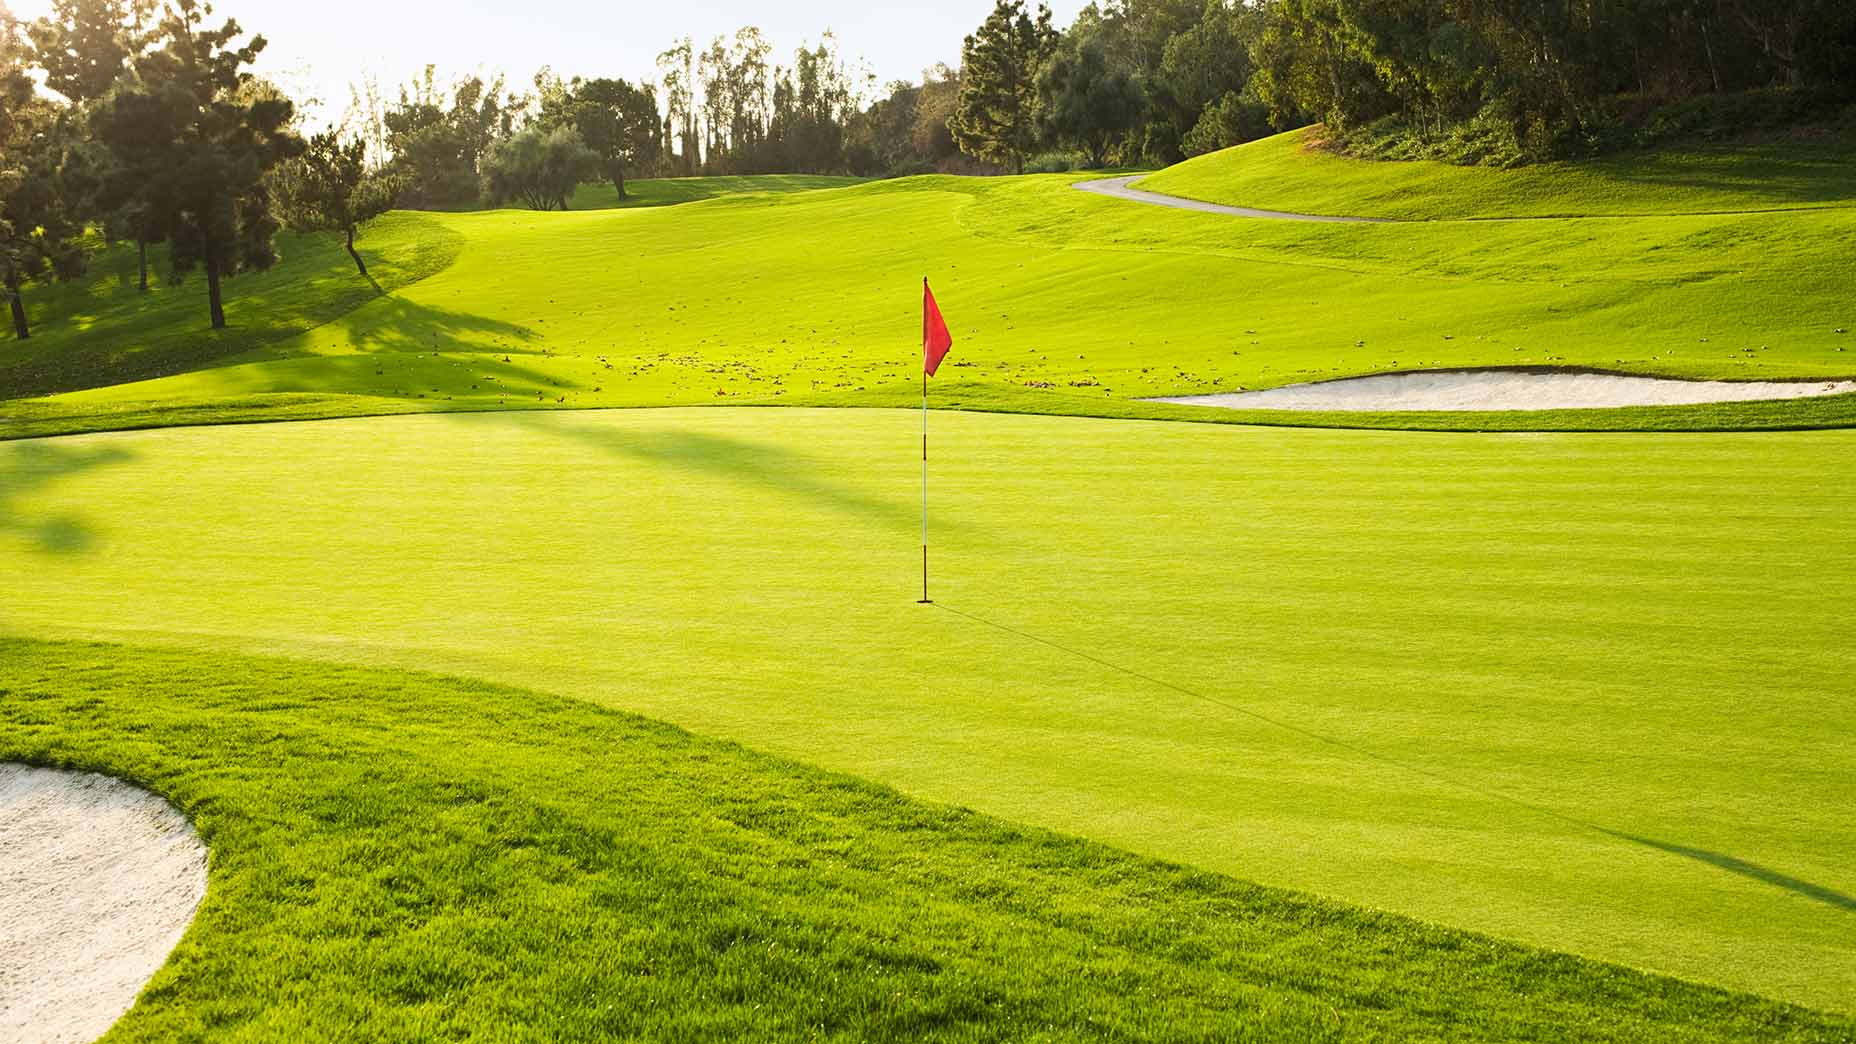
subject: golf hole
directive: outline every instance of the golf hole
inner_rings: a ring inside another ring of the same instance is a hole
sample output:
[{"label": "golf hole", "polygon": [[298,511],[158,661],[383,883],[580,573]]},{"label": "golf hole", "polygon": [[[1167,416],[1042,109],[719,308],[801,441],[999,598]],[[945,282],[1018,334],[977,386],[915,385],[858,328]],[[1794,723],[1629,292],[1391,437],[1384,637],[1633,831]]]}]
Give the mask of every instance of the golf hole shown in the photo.
[{"label": "golf hole", "polygon": [[206,849],[186,819],[164,799],[119,780],[95,774],[0,763],[0,1041],[89,1042],[102,1035],[132,1006],[138,994],[180,940],[206,892]]},{"label": "golf hole", "polygon": [[1677,405],[1792,399],[1856,392],[1856,380],[1761,381],[1697,381],[1586,371],[1549,371],[1510,369],[1468,369],[1404,372],[1290,385],[1265,390],[1154,398],[1147,401],[1228,408],[1309,411],[1515,411]]}]

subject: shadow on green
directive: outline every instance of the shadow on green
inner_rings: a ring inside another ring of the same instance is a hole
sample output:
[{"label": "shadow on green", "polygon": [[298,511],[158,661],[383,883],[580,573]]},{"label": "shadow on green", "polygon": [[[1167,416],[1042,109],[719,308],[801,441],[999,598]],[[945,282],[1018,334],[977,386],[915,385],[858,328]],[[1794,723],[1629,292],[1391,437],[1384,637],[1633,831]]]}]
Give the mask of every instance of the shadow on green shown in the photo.
[{"label": "shadow on green", "polygon": [[[578,425],[570,418],[516,412],[496,419],[563,437],[576,439],[617,455],[626,456],[655,467],[704,474],[734,482],[762,487],[804,499],[833,513],[858,515],[893,528],[911,528],[920,522],[914,505],[871,497],[823,477],[817,464],[777,444],[749,441],[684,429],[665,429],[634,432],[615,427]],[[958,528],[957,522],[940,523],[945,528]]]},{"label": "shadow on green", "polygon": [[94,531],[88,523],[72,513],[35,516],[21,510],[16,502],[26,494],[47,487],[68,476],[133,459],[134,453],[119,446],[75,446],[52,442],[21,442],[0,453],[0,534],[24,539],[41,551],[60,555],[88,551],[94,543]]}]

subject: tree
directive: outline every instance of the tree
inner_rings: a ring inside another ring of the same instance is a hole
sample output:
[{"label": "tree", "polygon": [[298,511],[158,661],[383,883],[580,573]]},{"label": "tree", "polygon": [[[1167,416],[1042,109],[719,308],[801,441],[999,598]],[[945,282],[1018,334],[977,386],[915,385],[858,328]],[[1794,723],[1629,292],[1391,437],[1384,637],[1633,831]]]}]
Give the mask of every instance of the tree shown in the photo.
[{"label": "tree", "polygon": [[813,173],[837,172],[847,169],[847,137],[853,122],[858,116],[857,99],[863,86],[868,84],[867,75],[862,82],[840,58],[835,38],[827,31],[816,46],[803,46],[796,51],[792,68],[780,70],[777,82],[769,151],[758,169]]},{"label": "tree", "polygon": [[421,77],[401,88],[398,101],[379,114],[395,169],[405,176],[405,198],[410,205],[422,207],[451,207],[476,203],[481,186],[482,161],[493,143],[508,136],[527,101],[505,90],[505,81],[500,77],[487,81],[478,76],[465,77],[447,90],[438,85],[435,68],[427,65]]},{"label": "tree", "polygon": [[917,103],[916,121],[911,133],[911,144],[917,156],[935,169],[958,155],[959,149],[950,129],[950,123],[956,108],[960,91],[959,73],[942,65],[924,75],[924,80]]},{"label": "tree", "polygon": [[[51,13],[28,27],[36,64],[44,72],[44,85],[72,103],[64,115],[73,122],[85,121],[103,97],[125,77],[149,47],[155,11],[154,0],[52,0]],[[130,239],[137,243],[140,274],[139,290],[148,290],[147,248],[151,240],[159,241],[159,233],[149,227],[147,206],[139,197],[140,177],[120,169],[115,157],[94,142],[73,141],[64,169],[71,205],[99,218],[103,231],[111,240]],[[78,127],[66,128],[71,137],[78,137]]]},{"label": "tree", "polygon": [[1147,106],[1144,93],[1128,72],[1111,69],[1101,43],[1072,34],[1047,62],[1037,80],[1044,127],[1053,139],[1085,150],[1091,167],[1103,167],[1111,143],[1137,126]]},{"label": "tree", "polygon": [[51,102],[35,96],[34,84],[26,71],[25,48],[16,23],[10,19],[0,22],[0,285],[4,285],[17,338],[25,341],[31,334],[22,291],[26,281],[50,274],[69,279],[83,271],[82,226],[70,207],[60,169],[63,149],[58,114]]},{"label": "tree", "polygon": [[1397,104],[1375,76],[1371,65],[1356,56],[1340,35],[1341,20],[1332,0],[1274,0],[1265,10],[1265,22],[1250,51],[1255,70],[1248,89],[1268,108],[1270,121],[1279,126],[1319,120],[1338,132],[1393,112]]},{"label": "tree", "polygon": [[704,173],[711,175],[724,173],[727,149],[727,129],[733,104],[730,94],[728,77],[729,61],[726,38],[718,36],[711,43],[709,49],[696,54],[697,74],[695,83],[702,88],[696,106],[701,125],[700,139]]},{"label": "tree", "polygon": [[1218,101],[1208,104],[1181,142],[1182,152],[1190,158],[1263,137],[1271,132],[1266,113],[1259,105],[1231,91]]},{"label": "tree", "polygon": [[1151,157],[1169,162],[1232,145],[1271,133],[1268,108],[1253,97],[1250,89],[1255,67],[1250,53],[1263,28],[1264,15],[1259,7],[1209,0],[1199,21],[1166,42],[1160,67],[1150,80],[1150,95],[1156,111],[1154,123],[1166,123],[1165,129],[1151,129],[1147,137]]},{"label": "tree", "polygon": [[563,84],[556,80],[549,82],[545,73],[536,79],[542,89],[541,122],[548,127],[570,126],[578,131],[584,144],[598,156],[602,175],[614,185],[620,199],[626,198],[625,179],[628,170],[646,169],[657,162],[661,129],[655,91],[650,85],[635,86],[623,80],[600,78]]},{"label": "tree", "polygon": [[301,152],[304,144],[290,128],[294,110],[290,100],[257,84],[245,69],[266,44],[261,35],[239,48],[230,45],[243,31],[230,19],[217,29],[202,28],[205,12],[198,0],[171,0],[157,29],[161,47],[136,63],[136,76],[107,97],[92,122],[98,137],[137,174],[148,179],[143,197],[150,204],[150,222],[167,234],[172,265],[177,276],[203,266],[207,277],[211,325],[215,330],[225,327],[222,281],[248,269],[266,269],[276,261],[275,236],[279,226],[264,179],[270,169]]},{"label": "tree", "polygon": [[53,0],[50,15],[37,20],[28,29],[36,63],[44,72],[44,85],[79,108],[96,102],[111,88],[147,46],[147,29],[154,12],[153,0]]},{"label": "tree", "polygon": [[848,130],[847,164],[854,174],[873,175],[926,172],[916,163],[910,139],[919,109],[920,86],[906,81],[889,83],[886,93],[871,104],[868,109],[855,115]]},{"label": "tree", "polygon": [[493,145],[484,163],[488,193],[494,205],[516,200],[535,210],[567,209],[567,200],[581,182],[589,180],[599,172],[600,158],[583,143],[577,130],[571,127],[546,128],[535,124]]},{"label": "tree", "polygon": [[996,8],[977,31],[964,39],[960,87],[949,128],[962,151],[972,156],[1011,167],[1015,173],[1022,173],[1026,155],[1035,147],[1039,136],[1037,74],[1057,41],[1049,9],[1041,4],[1035,20],[1027,11],[1023,0],[997,0]]},{"label": "tree", "polygon": [[393,208],[402,181],[397,174],[370,171],[366,163],[367,141],[359,135],[344,142],[336,131],[325,131],[310,138],[304,154],[280,167],[274,181],[285,219],[291,226],[304,231],[335,231],[344,234],[345,246],[362,277],[369,277],[366,267],[354,244],[360,227]]},{"label": "tree", "polygon": [[698,153],[698,139],[695,126],[694,86],[696,81],[695,57],[691,39],[686,37],[658,56],[658,66],[665,90],[665,120],[664,149],[667,157],[674,152],[677,161],[676,168],[682,175],[689,176],[697,173]]}]

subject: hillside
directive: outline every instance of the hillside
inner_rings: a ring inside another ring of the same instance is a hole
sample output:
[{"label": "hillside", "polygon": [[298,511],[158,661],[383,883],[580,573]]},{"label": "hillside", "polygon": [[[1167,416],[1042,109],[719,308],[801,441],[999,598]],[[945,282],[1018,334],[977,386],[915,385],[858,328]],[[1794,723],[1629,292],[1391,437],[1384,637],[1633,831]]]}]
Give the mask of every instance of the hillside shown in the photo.
[{"label": "hillside", "polygon": [[[210,368],[232,356],[312,329],[446,268],[456,260],[464,239],[439,216],[426,212],[401,211],[367,226],[358,244],[373,280],[360,278],[335,235],[284,234],[279,243],[280,263],[270,270],[247,274],[227,284],[232,305],[231,326],[218,332],[205,328],[202,275],[176,283],[165,270],[166,247],[151,248],[151,290],[138,293],[136,252],[123,245],[94,254],[83,279],[27,287],[26,300],[34,336],[19,343],[7,328],[0,349],[0,399],[106,385]],[[576,211],[663,207],[733,195],[773,195],[858,184],[861,179],[794,175],[638,180],[630,182],[628,199],[619,201],[611,184],[584,184],[571,202]]]},{"label": "hillside", "polygon": [[1231,205],[1307,213],[1431,221],[1494,218],[1714,214],[1755,211],[1856,207],[1856,142],[1842,137],[1779,137],[1749,142],[1630,152],[1575,162],[1546,163],[1506,170],[1429,161],[1377,161],[1348,158],[1318,147],[1320,127],[1279,135],[1192,159],[1141,180],[1140,187],[1157,192]]},{"label": "hillside", "polygon": [[[940,400],[1039,412],[1121,412],[1147,396],[1233,390],[1391,370],[1475,366],[1580,366],[1694,378],[1832,378],[1856,373],[1850,353],[1856,208],[1530,222],[1315,226],[1179,212],[1074,192],[1070,175],[1012,179],[921,178],[781,196],[741,195],[658,209],[420,215],[457,248],[455,263],[388,296],[368,299],[311,329],[232,354],[216,345],[190,373],[119,384],[146,371],[92,365],[65,386],[108,386],[4,411],[22,424],[117,424],[175,409],[263,415],[284,396],[317,396],[331,412],[755,402],[902,405],[917,395],[909,347],[921,277],[929,274],[955,327],[958,352],[935,386]],[[60,344],[200,343],[192,310],[151,311],[118,294],[96,314],[42,306],[43,353]],[[257,280],[232,284],[235,324],[269,314]],[[1833,401],[1763,409],[1759,415],[1846,422]],[[1719,426],[1725,413],[1714,409],[1642,420],[1652,426]],[[383,233],[370,248],[383,257],[397,248]],[[43,389],[14,377],[11,395]],[[85,335],[108,323],[109,341]]]}]

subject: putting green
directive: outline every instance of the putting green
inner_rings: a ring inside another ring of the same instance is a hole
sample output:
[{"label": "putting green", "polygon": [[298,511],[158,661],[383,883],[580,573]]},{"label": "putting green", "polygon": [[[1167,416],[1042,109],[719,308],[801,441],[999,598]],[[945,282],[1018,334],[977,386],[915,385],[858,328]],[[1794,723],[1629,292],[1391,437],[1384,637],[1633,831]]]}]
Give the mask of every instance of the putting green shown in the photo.
[{"label": "putting green", "polygon": [[1846,810],[1856,804],[1856,658],[1835,608],[1856,598],[1852,434],[1523,436],[1308,431],[954,414],[935,416],[937,606],[916,606],[916,417],[903,411],[716,410],[434,416],[102,435],[0,445],[0,567],[10,579],[0,629],[22,637],[91,637],[449,671],[617,706],[960,804],[1264,881],[1836,1010],[1856,1008],[1856,840]]}]

